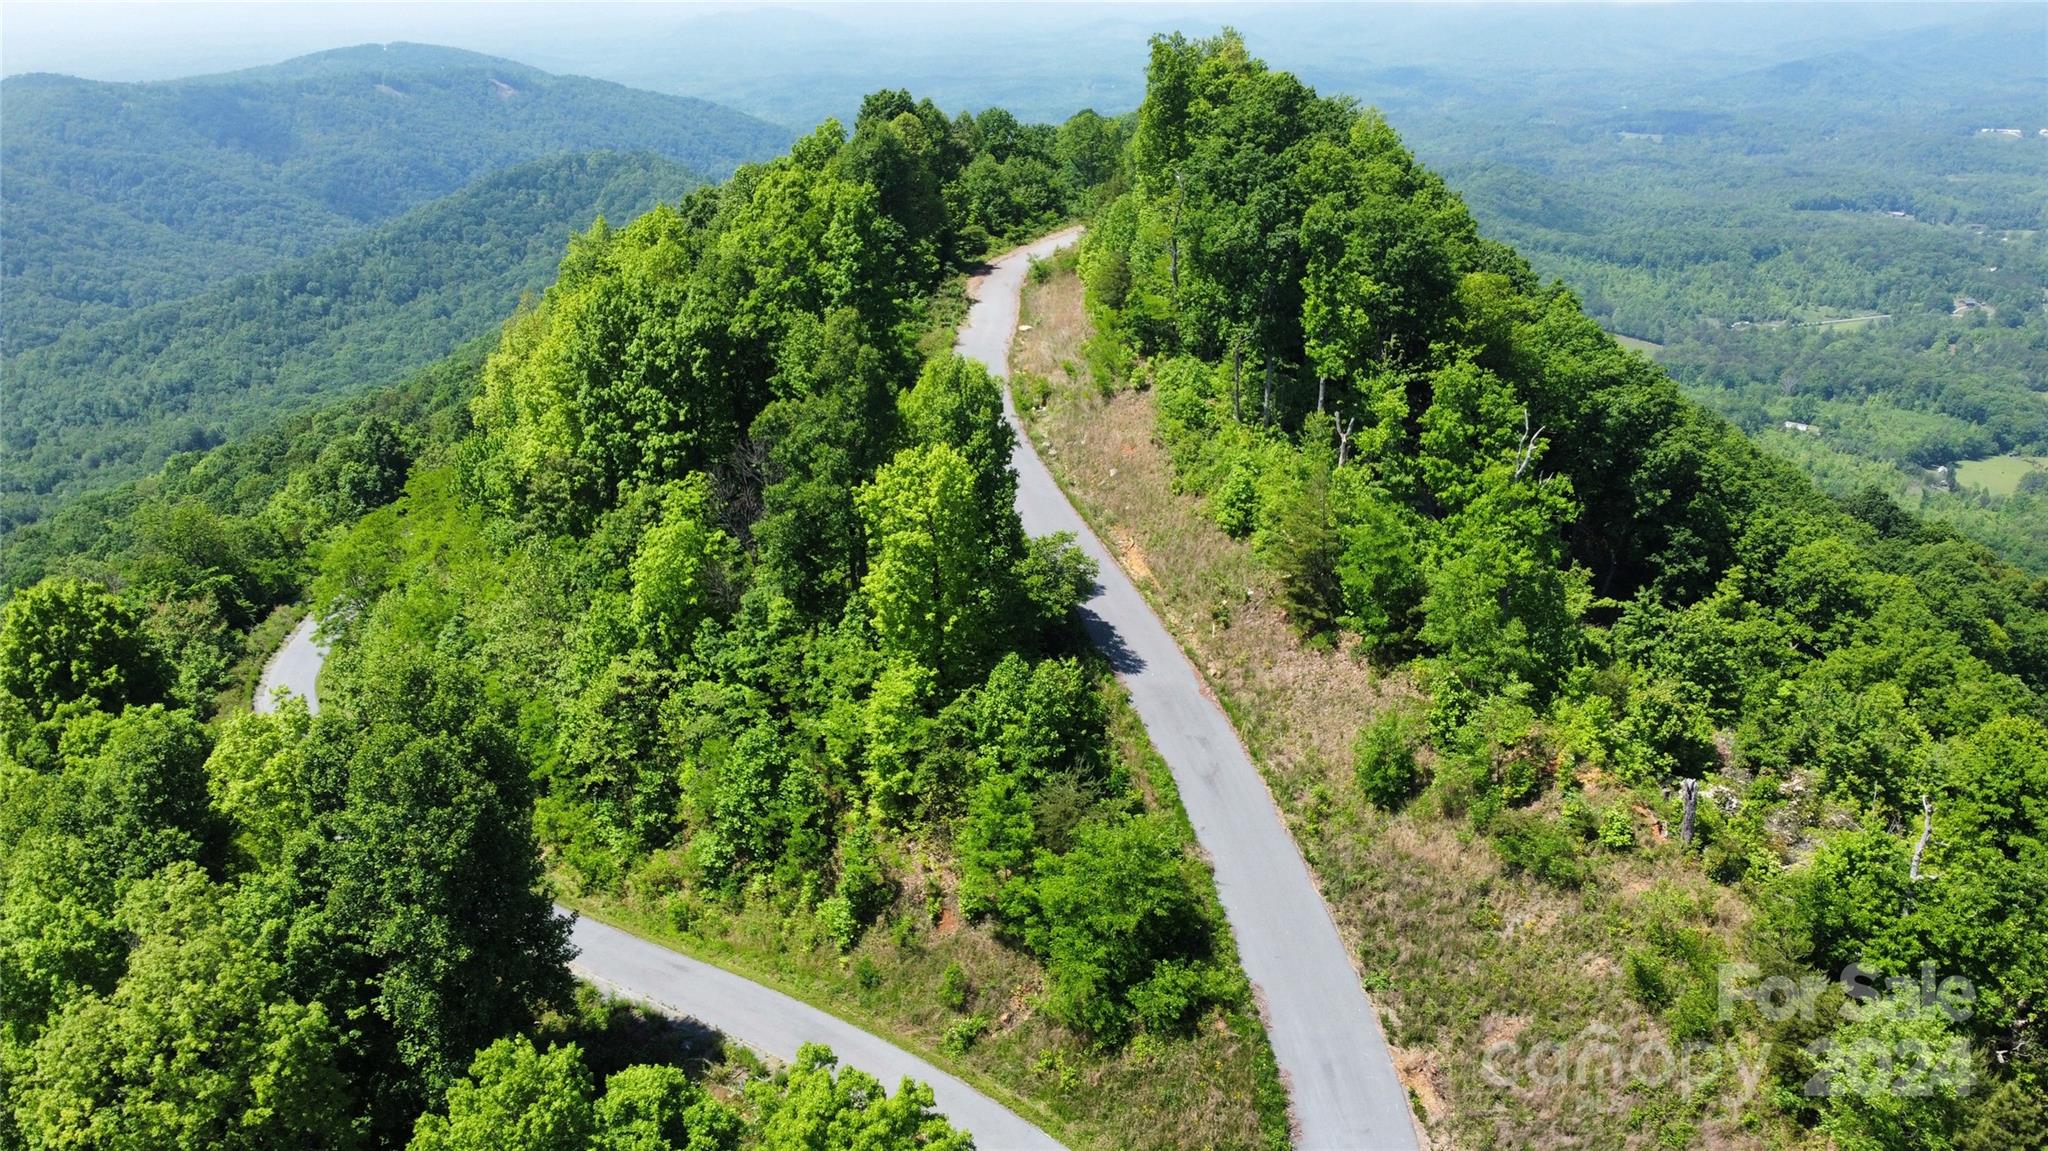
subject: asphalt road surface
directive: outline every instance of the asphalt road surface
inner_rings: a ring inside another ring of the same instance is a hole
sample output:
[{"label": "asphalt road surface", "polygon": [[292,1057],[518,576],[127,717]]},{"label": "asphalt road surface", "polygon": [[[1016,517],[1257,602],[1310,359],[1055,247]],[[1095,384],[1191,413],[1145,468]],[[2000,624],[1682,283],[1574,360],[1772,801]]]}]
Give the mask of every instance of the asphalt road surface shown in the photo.
[{"label": "asphalt road surface", "polygon": [[316,681],[327,654],[328,646],[315,640],[316,619],[310,613],[299,624],[264,668],[252,705],[257,713],[268,713],[276,708],[275,691],[280,688],[304,698],[310,712],[318,713]]},{"label": "asphalt road surface", "polygon": [[[1297,1148],[1363,1151],[1409,1151],[1419,1146],[1406,1090],[1399,1080],[1376,1016],[1318,889],[1234,729],[1143,597],[1066,499],[1025,436],[1006,393],[1006,412],[1017,433],[1018,508],[1025,529],[1035,536],[1070,531],[1100,568],[1100,586],[1081,610],[1088,632],[1116,668],[1154,745],[1172,770],[1184,807],[1208,856],[1245,971],[1261,997],[1269,1038],[1289,1092]],[[972,289],[975,301],[958,337],[957,350],[1007,379],[1009,348],[1018,323],[1020,289],[1031,258],[1042,258],[1077,240],[1078,229],[1049,236],[999,261]]]},{"label": "asphalt road surface", "polygon": [[981,1151],[1060,1151],[1061,1145],[1019,1116],[957,1078],[871,1034],[814,1007],[715,966],[682,955],[594,920],[577,918],[572,937],[581,954],[570,964],[573,972],[608,991],[711,1026],[755,1050],[786,1061],[793,1060],[801,1043],[812,1042],[828,1045],[844,1066],[856,1067],[878,1079],[893,1092],[905,1076],[932,1085],[937,1109],[955,1126],[971,1133]]},{"label": "asphalt road surface", "polygon": [[[614,993],[707,1026],[759,1053],[790,1062],[806,1041],[829,1045],[842,1064],[872,1074],[893,1093],[906,1076],[933,1086],[936,1107],[953,1125],[972,1134],[981,1151],[1064,1151],[1063,1146],[1027,1121],[968,1084],[913,1055],[826,1012],[734,974],[590,919],[576,918],[571,933],[579,954],[570,968],[581,977]],[[253,707],[260,712],[272,711],[277,687],[306,698],[310,710],[318,712],[315,681],[329,649],[313,640],[314,620],[309,616],[291,635],[264,670]]]}]

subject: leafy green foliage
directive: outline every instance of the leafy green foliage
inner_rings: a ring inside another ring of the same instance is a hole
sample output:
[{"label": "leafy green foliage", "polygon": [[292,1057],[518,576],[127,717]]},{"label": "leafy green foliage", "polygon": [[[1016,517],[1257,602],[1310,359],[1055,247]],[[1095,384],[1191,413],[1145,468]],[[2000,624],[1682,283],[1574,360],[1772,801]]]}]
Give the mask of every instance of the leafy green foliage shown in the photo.
[{"label": "leafy green foliage", "polygon": [[1098,1042],[1117,1042],[1142,1018],[1149,1026],[1175,1026],[1203,1004],[1210,990],[1203,979],[1187,977],[1207,954],[1211,929],[1193,895],[1177,840],[1155,817],[1085,825],[1070,853],[1042,861],[1035,891],[1038,914],[1029,929],[1033,947],[1047,957],[1046,1009]]},{"label": "leafy green foliage", "polygon": [[1384,810],[1396,810],[1417,791],[1423,780],[1416,756],[1418,737],[1413,719],[1403,711],[1392,710],[1382,713],[1360,731],[1353,748],[1354,769],[1361,791],[1372,804]]},{"label": "leafy green foliage", "polygon": [[37,721],[48,720],[67,704],[80,703],[111,709],[161,698],[160,666],[135,613],[101,585],[73,580],[47,580],[10,599],[0,620],[0,688]]},{"label": "leafy green foliage", "polygon": [[249,937],[221,894],[195,866],[179,863],[131,889],[116,916],[119,923],[139,939],[128,956],[126,973],[108,996],[86,995],[67,1002],[34,1043],[26,1076],[11,1090],[16,1120],[29,1146],[146,1146],[176,1148],[352,1147],[358,1143],[347,1084],[336,1063],[342,1038],[335,1021],[319,1003],[299,1004],[287,998],[285,973]]},{"label": "leafy green foliage", "polygon": [[[1772,925],[1757,946],[1777,962],[1911,974],[1924,962],[1967,977],[1980,991],[1963,1042],[2004,1049],[2015,1003],[2037,1001],[2044,876],[2036,860],[2037,820],[1989,794],[2016,795],[2041,761],[2043,667],[2033,654],[2044,606],[2031,580],[1946,529],[1914,519],[1877,494],[1836,503],[1687,400],[1653,364],[1616,348],[1561,287],[1542,285],[1516,254],[1486,239],[1440,179],[1419,167],[1379,117],[1268,71],[1230,34],[1211,39],[1156,38],[1125,189],[1084,238],[1080,266],[1096,325],[1141,359],[1176,480],[1274,571],[1293,622],[1309,634],[1355,631],[1382,660],[1418,656],[1436,754],[1426,810],[1471,820],[1510,871],[1567,889],[1594,883],[1602,868],[1589,846],[1636,850],[1638,806],[1668,835],[1684,782],[1699,783],[1691,845],[1714,875],[1757,896]],[[1680,1036],[1709,1036],[1720,1026],[1698,990],[1713,959],[1699,948],[1653,946],[1629,961],[1638,996]],[[1951,1099],[1895,1113],[1848,1104],[1799,1112],[1857,1146],[1917,1146],[1964,1123]],[[1391,716],[1366,727],[1355,750],[1361,790],[1391,808],[1416,786],[1408,748]],[[1681,854],[1659,840],[1643,853],[1659,861]],[[1553,783],[1573,784],[1553,817]]]}]

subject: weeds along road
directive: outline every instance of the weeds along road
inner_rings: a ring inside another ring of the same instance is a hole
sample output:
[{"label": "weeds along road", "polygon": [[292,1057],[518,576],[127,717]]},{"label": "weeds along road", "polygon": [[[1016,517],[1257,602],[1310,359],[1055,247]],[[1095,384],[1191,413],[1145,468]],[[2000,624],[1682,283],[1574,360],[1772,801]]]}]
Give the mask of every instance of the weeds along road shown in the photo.
[{"label": "weeds along road", "polygon": [[[572,972],[612,994],[635,1000],[667,1014],[694,1020],[757,1052],[790,1062],[804,1042],[828,1045],[842,1063],[874,1076],[893,1092],[905,1076],[932,1085],[938,1110],[955,1126],[972,1134],[981,1151],[1064,1151],[1063,1146],[1028,1121],[965,1082],[895,1045],[820,1009],[738,975],[602,923],[577,916],[571,932],[578,954],[570,965]],[[318,712],[316,681],[329,649],[314,640],[315,621],[308,615],[265,668],[253,706],[260,712],[272,711],[277,688],[304,698],[312,712]]]},{"label": "weeds along road", "polygon": [[[1409,1151],[1420,1146],[1409,1104],[1375,1014],[1321,895],[1233,727],[1142,595],[1072,507],[1024,434],[1006,388],[1005,409],[1017,437],[1018,510],[1026,530],[1035,536],[1070,531],[1100,568],[1099,586],[1081,610],[1088,633],[1114,665],[1156,749],[1169,765],[1200,843],[1208,855],[1246,973],[1260,996],[1270,1043],[1288,1088],[1298,1147],[1323,1151]],[[1009,351],[1019,320],[1021,287],[1030,263],[1076,241],[1079,228],[1050,235],[997,261],[970,291],[975,300],[958,336],[957,350],[1007,380]]]},{"label": "weeds along road", "polygon": [[[1157,749],[1173,772],[1186,812],[1209,859],[1246,973],[1259,993],[1270,1041],[1289,1092],[1297,1147],[1322,1151],[1409,1151],[1419,1146],[1407,1100],[1373,1010],[1318,890],[1233,728],[1140,593],[1070,505],[1024,436],[1006,391],[1006,413],[1017,433],[1018,509],[1026,530],[1035,535],[1071,531],[1100,568],[1100,585],[1081,610],[1089,635],[1108,655]],[[599,923],[579,918],[574,930],[576,973],[616,993],[704,1024],[761,1053],[789,1060],[803,1041],[829,1044],[845,1065],[858,1067],[893,1087],[904,1075],[932,1084],[939,1109],[986,1151],[1057,1149],[1060,1144],[990,1097],[906,1051],[817,1008],[724,970]],[[974,300],[956,348],[1005,379],[1028,264],[1074,242],[1078,228],[1047,237],[996,261],[973,289]],[[266,667],[257,695],[257,710],[269,710],[275,688],[299,695],[317,712],[315,682],[327,649],[315,641],[309,616]]]}]

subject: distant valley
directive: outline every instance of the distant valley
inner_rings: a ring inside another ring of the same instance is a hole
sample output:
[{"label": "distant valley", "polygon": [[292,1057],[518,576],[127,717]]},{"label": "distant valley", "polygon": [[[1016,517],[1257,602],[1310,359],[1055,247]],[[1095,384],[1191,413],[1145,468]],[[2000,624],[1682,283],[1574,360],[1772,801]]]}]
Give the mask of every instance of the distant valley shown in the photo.
[{"label": "distant valley", "polygon": [[786,130],[710,103],[544,72],[469,52],[414,45],[366,45],[231,74],[162,83],[110,84],[43,75],[8,77],[0,94],[7,145],[0,166],[0,313],[8,403],[0,417],[0,532],[37,518],[68,496],[146,473],[173,452],[209,446],[311,398],[387,383],[492,330],[525,293],[546,286],[567,236],[601,214],[622,221],[787,145]]}]

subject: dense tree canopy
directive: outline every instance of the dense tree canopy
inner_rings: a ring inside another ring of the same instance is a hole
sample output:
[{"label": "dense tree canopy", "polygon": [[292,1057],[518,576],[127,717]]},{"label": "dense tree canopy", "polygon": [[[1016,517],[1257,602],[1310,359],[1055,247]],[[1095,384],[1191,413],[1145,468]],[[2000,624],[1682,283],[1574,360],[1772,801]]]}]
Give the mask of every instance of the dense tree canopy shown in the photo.
[{"label": "dense tree canopy", "polygon": [[[1700,807],[1700,863],[1760,901],[1776,962],[1910,974],[1924,961],[1970,980],[1979,993],[1960,1038],[2002,1058],[2035,1044],[2047,885],[2030,785],[2048,742],[2043,588],[1985,552],[1875,496],[1837,505],[1687,400],[1657,366],[1614,345],[1561,286],[1541,284],[1514,252],[1480,237],[1459,198],[1417,164],[1380,118],[1266,70],[1230,33],[1211,40],[1157,39],[1129,159],[1129,189],[1103,209],[1079,257],[1095,321],[1157,392],[1158,430],[1183,484],[1277,573],[1290,616],[1305,633],[1358,632],[1384,664],[1414,655],[1429,695],[1435,805],[1489,832],[1508,866],[1563,885],[1584,881],[1566,829],[1529,810],[1556,788],[1565,811],[1588,810],[1580,792],[1618,779],[1661,802],[1690,780],[1725,798]],[[1802,1116],[1857,1147],[1917,1147],[1963,1125],[1963,1103],[1947,1097],[1897,1114],[1843,1098]],[[1399,806],[1419,784],[1397,728],[1371,728],[1359,746],[1359,777],[1378,806]],[[997,788],[978,798],[975,842],[991,900],[1013,863],[1002,847],[1017,820]],[[1842,1030],[1836,1050],[1939,1031],[1917,1018]],[[1997,1075],[2036,1083],[2031,1056]],[[1870,1072],[1846,1054],[1829,1066],[1843,1078]],[[1585,839],[1630,844],[1590,821]]]}]

